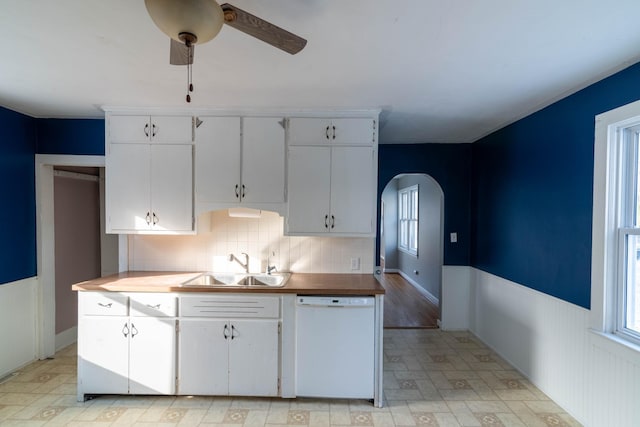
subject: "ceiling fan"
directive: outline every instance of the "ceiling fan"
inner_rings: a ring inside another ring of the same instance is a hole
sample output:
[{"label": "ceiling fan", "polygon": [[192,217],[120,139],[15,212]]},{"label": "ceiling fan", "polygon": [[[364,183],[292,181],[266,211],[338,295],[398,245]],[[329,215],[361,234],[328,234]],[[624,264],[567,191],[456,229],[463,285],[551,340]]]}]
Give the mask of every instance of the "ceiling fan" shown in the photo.
[{"label": "ceiling fan", "polygon": [[[174,65],[188,65],[188,92],[194,91],[191,79],[191,66],[193,62],[195,45],[207,42],[216,36],[224,24],[228,25],[293,55],[302,50],[308,41],[298,36],[228,3],[220,5],[214,0],[145,0],[145,6],[150,16],[158,28],[170,37],[170,63]],[[191,98],[188,93],[186,98],[189,103]]]}]

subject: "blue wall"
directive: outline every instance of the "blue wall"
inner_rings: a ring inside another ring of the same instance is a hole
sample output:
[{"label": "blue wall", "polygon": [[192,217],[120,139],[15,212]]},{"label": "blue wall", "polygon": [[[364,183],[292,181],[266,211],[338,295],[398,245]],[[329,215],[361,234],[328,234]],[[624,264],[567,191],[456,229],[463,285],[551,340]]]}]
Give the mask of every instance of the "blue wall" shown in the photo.
[{"label": "blue wall", "polygon": [[[378,209],[378,219],[380,215],[380,201],[382,192],[387,184],[397,175],[403,173],[421,173],[428,174],[438,182],[444,193],[444,265],[469,265],[470,259],[471,234],[470,227],[470,181],[472,144],[383,144],[379,146],[378,195],[377,199]],[[448,238],[450,232],[458,232],[458,243],[450,243]],[[380,248],[380,241],[376,238],[376,260],[379,260]],[[379,221],[376,228],[379,236]]]},{"label": "blue wall", "polygon": [[6,283],[34,276],[36,272],[35,190],[35,176],[34,155],[36,143],[35,119],[0,107],[0,237],[0,283]]},{"label": "blue wall", "polygon": [[473,144],[472,205],[472,234],[471,265],[477,268],[586,308],[590,308],[590,296],[594,123],[595,115],[640,99],[640,64],[636,64],[486,137]]},{"label": "blue wall", "polygon": [[60,119],[35,119],[13,111],[0,107],[0,183],[0,199],[2,206],[0,210],[0,224],[2,224],[0,246],[0,284],[37,275],[36,250],[35,174],[35,154],[104,155],[104,120]]},{"label": "blue wall", "polygon": [[36,121],[37,135],[37,143],[36,152],[39,154],[63,154],[86,155],[104,155],[105,141],[105,125],[103,119],[39,119]]}]

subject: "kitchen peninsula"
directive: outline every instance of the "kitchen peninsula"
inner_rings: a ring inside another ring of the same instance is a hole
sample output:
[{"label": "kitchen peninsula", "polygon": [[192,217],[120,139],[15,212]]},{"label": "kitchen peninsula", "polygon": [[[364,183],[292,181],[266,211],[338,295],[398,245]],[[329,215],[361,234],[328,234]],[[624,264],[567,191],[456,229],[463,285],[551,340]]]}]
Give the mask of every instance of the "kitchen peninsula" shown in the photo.
[{"label": "kitchen peninsula", "polygon": [[[87,395],[110,394],[223,395],[297,397],[297,396],[371,399],[377,407],[382,406],[382,336],[384,289],[371,274],[312,274],[292,273],[283,287],[263,286],[189,286],[185,284],[202,274],[195,272],[126,272],[72,285],[79,292],[78,329],[78,401],[84,400]],[[319,375],[306,368],[309,361],[300,358],[315,357],[316,348],[324,349],[320,362],[326,364],[326,373]]]}]

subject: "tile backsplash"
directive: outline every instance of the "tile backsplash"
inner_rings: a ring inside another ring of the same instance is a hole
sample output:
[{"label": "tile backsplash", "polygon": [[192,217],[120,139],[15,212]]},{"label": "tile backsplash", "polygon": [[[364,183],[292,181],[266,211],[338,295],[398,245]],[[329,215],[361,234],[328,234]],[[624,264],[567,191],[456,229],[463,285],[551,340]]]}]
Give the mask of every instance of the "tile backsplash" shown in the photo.
[{"label": "tile backsplash", "polygon": [[[374,268],[373,262],[375,242],[374,238],[317,237],[283,236],[283,218],[276,213],[263,211],[260,218],[241,218],[229,217],[226,209],[202,214],[198,219],[198,234],[187,236],[128,235],[129,257],[129,270],[138,271],[152,270],[163,271],[243,271],[237,263],[228,261],[230,253],[240,256],[243,251],[250,256],[250,272],[262,272],[266,270],[268,256],[271,266],[275,265],[278,271],[305,273],[372,273]],[[359,269],[352,270],[352,259],[358,259]]]}]

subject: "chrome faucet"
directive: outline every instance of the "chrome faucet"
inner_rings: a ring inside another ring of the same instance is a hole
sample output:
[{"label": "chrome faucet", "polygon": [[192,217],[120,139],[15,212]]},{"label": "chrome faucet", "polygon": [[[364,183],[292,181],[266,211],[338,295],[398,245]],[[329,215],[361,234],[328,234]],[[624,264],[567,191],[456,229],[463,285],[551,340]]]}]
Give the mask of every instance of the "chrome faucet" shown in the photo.
[{"label": "chrome faucet", "polygon": [[246,253],[241,253],[241,255],[244,255],[245,259],[244,263],[241,261],[232,253],[233,254],[229,254],[229,261],[231,262],[235,261],[236,262],[241,266],[242,266],[247,274],[249,273],[249,255]]},{"label": "chrome faucet", "polygon": [[268,252],[267,261],[266,274],[269,275],[270,275],[273,270],[277,271],[277,269],[275,265],[273,266],[270,265],[270,255],[274,255],[275,257],[275,253],[274,251],[270,251]]}]

